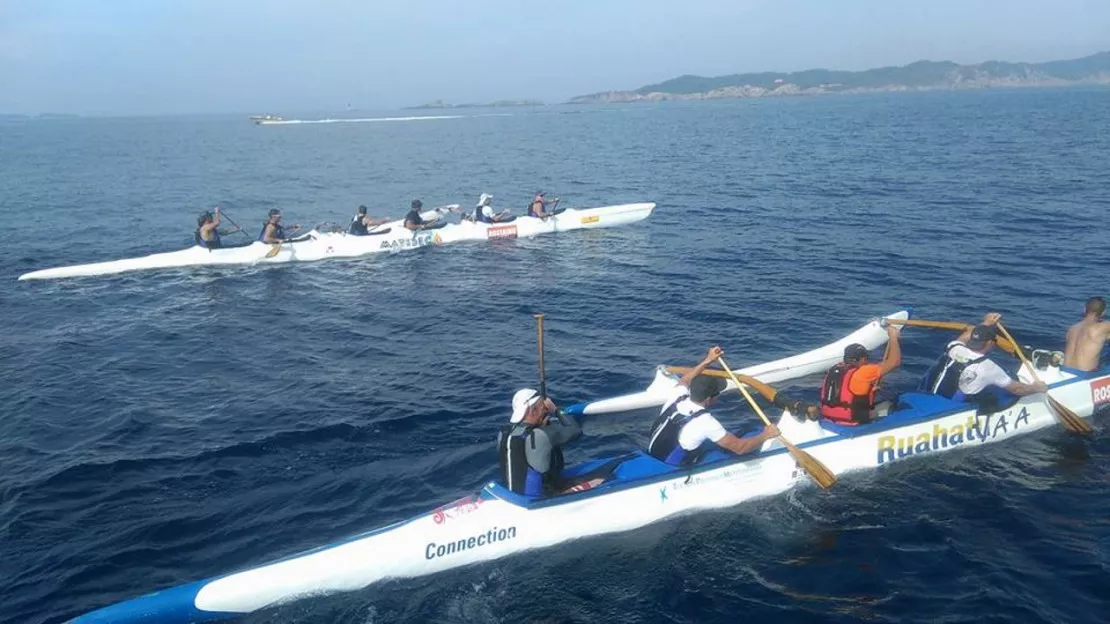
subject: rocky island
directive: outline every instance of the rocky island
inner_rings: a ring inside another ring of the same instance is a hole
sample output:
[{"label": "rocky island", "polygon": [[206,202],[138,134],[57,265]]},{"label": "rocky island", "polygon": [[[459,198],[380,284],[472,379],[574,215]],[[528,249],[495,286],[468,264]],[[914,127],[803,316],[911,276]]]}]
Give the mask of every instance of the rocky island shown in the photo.
[{"label": "rocky island", "polygon": [[1053,87],[1073,85],[1110,85],[1110,52],[1102,52],[1084,58],[1040,63],[1018,63],[991,61],[973,65],[962,65],[952,62],[920,61],[899,67],[887,67],[858,71],[815,69],[788,73],[768,72],[709,77],[686,75],[630,91],[611,91],[579,96],[571,99],[568,103],[610,103],[675,100],[699,100],[849,93],[916,91],[1030,87]]}]

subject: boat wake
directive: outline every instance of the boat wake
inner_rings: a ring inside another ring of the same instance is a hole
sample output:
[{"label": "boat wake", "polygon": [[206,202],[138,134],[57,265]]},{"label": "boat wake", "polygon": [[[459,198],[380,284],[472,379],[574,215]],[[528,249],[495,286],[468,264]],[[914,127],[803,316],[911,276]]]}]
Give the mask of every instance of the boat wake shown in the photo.
[{"label": "boat wake", "polygon": [[511,116],[511,113],[497,113],[499,114],[476,115],[446,115],[364,118],[331,118],[312,120],[291,119],[273,120],[263,120],[257,125],[294,125],[317,124],[352,123],[394,122],[417,121],[458,119],[478,117],[505,116]]}]

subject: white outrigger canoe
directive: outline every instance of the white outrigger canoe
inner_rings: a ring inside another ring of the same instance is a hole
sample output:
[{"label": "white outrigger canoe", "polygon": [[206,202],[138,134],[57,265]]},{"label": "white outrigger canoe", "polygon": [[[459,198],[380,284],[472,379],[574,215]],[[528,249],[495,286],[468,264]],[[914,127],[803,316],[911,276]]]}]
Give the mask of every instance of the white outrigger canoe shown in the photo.
[{"label": "white outrigger canoe", "polygon": [[[421,576],[585,537],[632,530],[667,518],[699,510],[726,507],[783,492],[808,482],[805,474],[777,440],[771,440],[756,454],[737,456],[714,450],[692,469],[669,466],[638,450],[621,457],[595,460],[567,470],[570,477],[619,460],[610,481],[584,492],[544,499],[519,496],[492,481],[480,491],[419,516],[358,535],[341,542],[239,572],[150,594],[78,617],[73,623],[202,622],[226,619],[309,596],[356,590],[386,579]],[[785,412],[777,423],[784,435],[838,474],[876,468],[915,456],[932,454],[1004,440],[1056,424],[1041,394],[1024,397],[1014,405],[993,414],[981,415],[970,405],[920,393],[901,394],[896,411],[874,424],[852,427],[807,421],[803,425]],[[1090,417],[1098,407],[1110,405],[1110,367],[1091,374],[1050,367],[1040,371],[1054,398],[1084,417]],[[1029,381],[1029,370],[1022,369],[1018,377]]]},{"label": "white outrigger canoe", "polygon": [[[649,202],[588,208],[569,208],[556,215],[544,219],[522,216],[506,222],[492,224],[464,221],[429,230],[411,231],[403,227],[403,219],[377,227],[366,236],[356,236],[341,232],[323,232],[313,229],[304,235],[282,244],[275,255],[267,257],[275,246],[257,241],[239,246],[229,245],[213,250],[198,246],[172,252],[160,253],[137,258],[40,270],[21,275],[18,280],[49,279],[108,275],[131,271],[203,266],[251,265],[317,261],[332,258],[355,258],[377,253],[399,251],[466,241],[521,238],[564,231],[615,227],[642,221],[651,215],[656,205]],[[421,213],[425,219],[437,217],[459,207],[452,205]]]}]

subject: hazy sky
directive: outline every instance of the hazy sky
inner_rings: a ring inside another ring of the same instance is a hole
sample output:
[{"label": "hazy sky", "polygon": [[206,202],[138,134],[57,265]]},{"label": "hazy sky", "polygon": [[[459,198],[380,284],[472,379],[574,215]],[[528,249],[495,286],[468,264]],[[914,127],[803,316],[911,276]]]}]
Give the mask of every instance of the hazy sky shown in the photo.
[{"label": "hazy sky", "polygon": [[634,88],[686,73],[709,75],[768,70],[786,71],[811,68],[858,69],[930,59],[973,63],[991,59],[1037,61],[1077,57],[1110,48],[1110,0],[269,0],[0,0],[0,112],[69,112],[103,114],[340,110],[349,103],[356,108],[393,108],[442,98],[453,103],[532,98],[553,102],[596,91]]}]

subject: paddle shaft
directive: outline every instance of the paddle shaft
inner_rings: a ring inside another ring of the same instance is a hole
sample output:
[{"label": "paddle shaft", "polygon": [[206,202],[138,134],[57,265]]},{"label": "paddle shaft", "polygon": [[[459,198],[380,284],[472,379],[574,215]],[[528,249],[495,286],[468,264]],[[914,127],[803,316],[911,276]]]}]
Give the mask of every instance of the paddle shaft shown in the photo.
[{"label": "paddle shaft", "polygon": [[235,230],[242,233],[250,239],[250,235],[245,232],[231,217],[222,211],[220,213],[221,218],[225,218],[237,229]]},{"label": "paddle shaft", "polygon": [[[936,321],[920,319],[886,319],[886,323],[897,325],[958,331],[962,332],[975,326],[966,323],[946,321]],[[1016,349],[1016,344],[1011,346],[1003,342],[998,342],[999,347],[1008,352],[1013,353],[1012,349]]]},{"label": "paddle shaft", "polygon": [[[728,366],[723,359],[723,357],[718,357],[718,362],[750,404],[753,409],[765,424],[767,426],[772,426],[770,421],[748,391],[746,386]],[[782,439],[780,434],[779,438]]]},{"label": "paddle shaft", "polygon": [[1040,378],[1031,362],[1027,358],[1023,350],[1004,327],[1000,321],[996,326],[1002,335],[1013,347],[1020,360],[1029,370],[1035,382],[1041,382]]},{"label": "paddle shaft", "polygon": [[538,347],[538,364],[539,372],[540,392],[542,400],[546,401],[547,395],[545,369],[544,327],[544,314],[540,313],[533,316],[537,321]]}]

